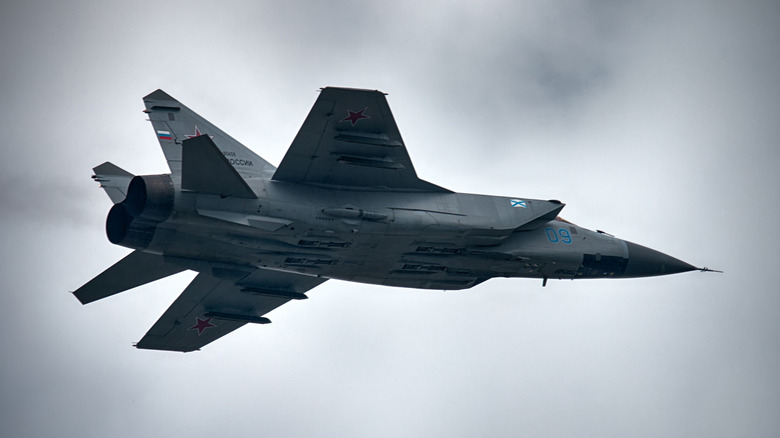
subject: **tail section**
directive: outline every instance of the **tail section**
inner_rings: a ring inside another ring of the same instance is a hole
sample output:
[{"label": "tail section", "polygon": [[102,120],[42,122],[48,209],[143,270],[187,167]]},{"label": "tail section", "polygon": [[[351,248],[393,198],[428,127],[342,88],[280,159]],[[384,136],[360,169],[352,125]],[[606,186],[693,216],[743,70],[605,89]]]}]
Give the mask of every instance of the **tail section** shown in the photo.
[{"label": "tail section", "polygon": [[182,141],[202,135],[208,135],[229,162],[243,178],[261,177],[270,178],[275,173],[275,167],[233,138],[191,110],[163,91],[158,89],[143,98],[147,113],[165,155],[174,178],[181,176],[182,164]]}]

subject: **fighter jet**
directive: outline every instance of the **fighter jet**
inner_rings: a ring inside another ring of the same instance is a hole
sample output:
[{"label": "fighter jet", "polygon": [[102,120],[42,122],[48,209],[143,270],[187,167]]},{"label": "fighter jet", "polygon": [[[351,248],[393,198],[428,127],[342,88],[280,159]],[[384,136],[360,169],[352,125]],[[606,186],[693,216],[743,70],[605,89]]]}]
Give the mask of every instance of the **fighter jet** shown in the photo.
[{"label": "fighter jet", "polygon": [[143,98],[145,109],[171,171],[167,174],[136,176],[108,162],[94,168],[94,178],[113,201],[106,223],[108,241],[134,251],[74,292],[83,305],[186,270],[198,271],[198,275],[135,346],[140,349],[192,352],[248,323],[269,324],[266,314],[289,301],[307,299],[306,292],[330,279],[407,288],[442,290],[468,289],[494,277],[534,277],[546,285],[548,279],[584,279],[658,276],[702,269],[657,251],[600,232],[586,229],[558,217],[564,206],[560,201],[457,193],[418,178],[383,92],[372,90],[324,87],[278,168],[274,166],[163,91],[157,90]]}]

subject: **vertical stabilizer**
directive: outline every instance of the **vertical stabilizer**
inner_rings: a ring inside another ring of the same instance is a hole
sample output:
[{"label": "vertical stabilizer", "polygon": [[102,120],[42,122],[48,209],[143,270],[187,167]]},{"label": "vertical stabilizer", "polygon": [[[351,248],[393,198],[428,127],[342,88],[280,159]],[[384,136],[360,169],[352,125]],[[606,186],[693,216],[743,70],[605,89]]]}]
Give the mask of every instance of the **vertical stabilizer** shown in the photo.
[{"label": "vertical stabilizer", "polygon": [[202,135],[208,135],[239,174],[244,178],[262,177],[269,178],[274,174],[275,167],[208,121],[191,110],[163,91],[158,89],[143,98],[147,113],[152,124],[156,136],[161,145],[173,177],[177,179],[181,175],[182,141]]}]

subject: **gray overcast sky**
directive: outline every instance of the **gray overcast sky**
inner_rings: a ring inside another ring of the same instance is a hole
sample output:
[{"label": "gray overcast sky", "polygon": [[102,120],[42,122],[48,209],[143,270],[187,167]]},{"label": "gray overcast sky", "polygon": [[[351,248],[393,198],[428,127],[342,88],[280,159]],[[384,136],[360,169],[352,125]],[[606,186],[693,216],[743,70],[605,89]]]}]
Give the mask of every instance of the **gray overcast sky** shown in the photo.
[{"label": "gray overcast sky", "polygon": [[[635,436],[775,437],[780,429],[780,326],[778,210],[779,195],[780,5],[773,1],[648,1],[376,2],[359,0],[324,2],[86,2],[5,1],[0,4],[0,123],[3,132],[0,188],[3,318],[0,333],[0,423],[6,437],[73,436],[81,437],[257,435],[280,436]],[[69,293],[129,252],[108,243],[102,227],[111,202],[89,178],[93,166],[109,160],[137,174],[166,172],[165,161],[143,112],[141,97],[160,87],[277,165],[323,85],[375,88],[385,91],[420,177],[453,190],[565,201],[565,218],[660,250],[695,264],[725,269],[724,275],[694,273],[651,279],[540,283],[530,280],[493,280],[468,291],[446,293],[388,288],[331,281],[312,291],[308,301],[288,304],[271,313],[272,325],[246,327],[191,355],[132,349],[193,276],[189,272],[83,307]]]}]

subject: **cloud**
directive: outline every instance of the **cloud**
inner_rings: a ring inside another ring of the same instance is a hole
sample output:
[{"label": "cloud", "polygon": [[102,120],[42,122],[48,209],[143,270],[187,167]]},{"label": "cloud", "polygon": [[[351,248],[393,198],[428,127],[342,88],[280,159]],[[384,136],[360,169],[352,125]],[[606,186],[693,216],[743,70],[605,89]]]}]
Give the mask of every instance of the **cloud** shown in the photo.
[{"label": "cloud", "polygon": [[[585,432],[598,435],[771,436],[776,429],[778,355],[772,347],[780,338],[773,272],[780,258],[772,222],[778,205],[777,143],[778,6],[772,3],[636,2],[505,2],[474,4],[339,1],[321,2],[134,3],[121,6],[89,2],[4,4],[0,16],[0,124],[4,133],[0,177],[3,295],[6,310],[0,344],[7,353],[0,371],[3,407],[0,418],[13,436],[248,433],[280,435],[512,435],[571,436]],[[323,85],[376,88],[386,92],[419,175],[432,182],[461,191],[563,199],[565,216],[589,228],[600,228],[696,263],[727,270],[723,275],[690,274],[628,281],[552,282],[545,288],[531,280],[493,280],[468,291],[449,293],[397,289],[330,281],[311,292],[308,302],[287,304],[269,315],[274,324],[241,329],[198,353],[183,355],[139,351],[131,348],[193,277],[187,273],[83,307],[68,293],[127,253],[105,241],[103,226],[110,202],[89,178],[93,166],[109,160],[136,174],[163,173],[166,165],[142,112],[141,96],[161,87],[277,165]]]}]

